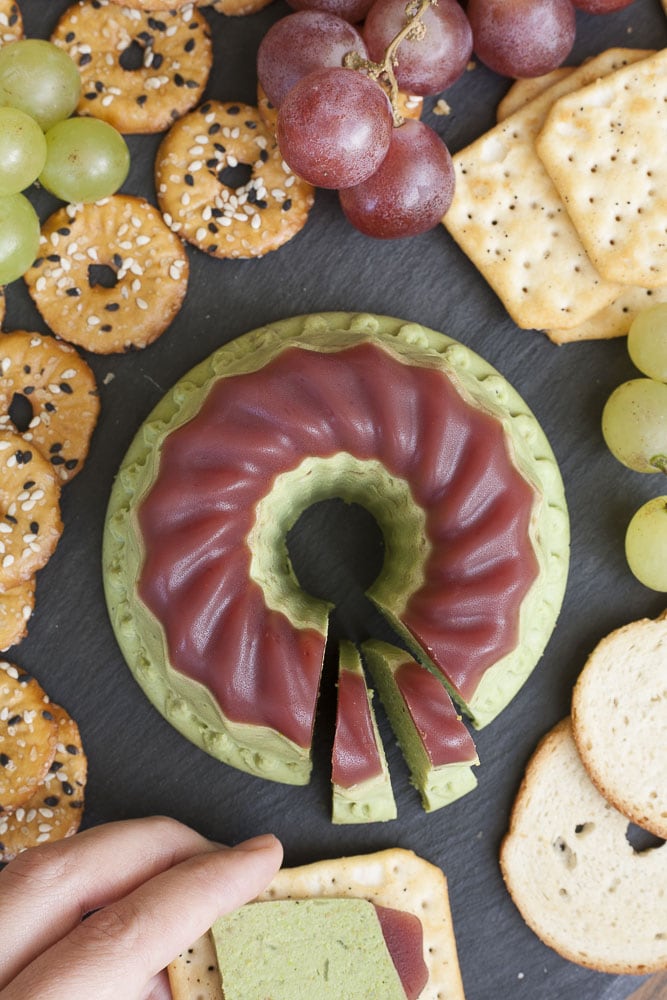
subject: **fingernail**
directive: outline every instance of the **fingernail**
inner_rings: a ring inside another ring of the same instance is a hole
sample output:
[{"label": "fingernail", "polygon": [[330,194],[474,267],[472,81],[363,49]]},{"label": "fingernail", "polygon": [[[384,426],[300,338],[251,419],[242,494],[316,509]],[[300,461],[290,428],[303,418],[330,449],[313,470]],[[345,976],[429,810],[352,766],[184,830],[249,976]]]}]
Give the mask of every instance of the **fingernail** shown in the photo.
[{"label": "fingernail", "polygon": [[251,852],[265,850],[275,847],[279,843],[276,837],[271,834],[265,834],[247,840],[235,846],[236,848],[245,852]]}]

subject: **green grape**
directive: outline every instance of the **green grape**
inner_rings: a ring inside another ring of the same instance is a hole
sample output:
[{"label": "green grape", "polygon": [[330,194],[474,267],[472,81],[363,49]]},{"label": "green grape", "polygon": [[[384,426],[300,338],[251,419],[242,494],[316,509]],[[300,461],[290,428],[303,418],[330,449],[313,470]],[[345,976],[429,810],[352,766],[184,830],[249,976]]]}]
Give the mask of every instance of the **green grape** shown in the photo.
[{"label": "green grape", "polygon": [[25,273],[35,260],[39,248],[40,226],[38,217],[30,202],[22,193],[0,197],[0,285],[6,284],[18,278]]},{"label": "green grape", "polygon": [[636,317],[630,327],[627,344],[630,357],[638,369],[651,378],[663,382],[667,382],[667,302],[656,304],[640,312]]},{"label": "green grape", "polygon": [[70,202],[92,202],[111,195],[121,186],[128,174],[130,163],[130,155],[126,142],[119,132],[106,122],[94,118],[74,117],[55,124],[46,134],[47,155],[45,165],[39,179],[41,184],[58,198]]},{"label": "green grape", "polygon": [[667,472],[667,385],[647,378],[631,380],[620,385],[610,396],[604,408],[602,418],[602,432],[608,448],[621,463],[636,471],[648,473]]},{"label": "green grape", "polygon": [[18,193],[31,185],[40,174],[46,159],[46,142],[42,131],[34,119],[19,109],[8,107],[0,107],[0,147],[2,154],[0,161],[0,196]]},{"label": "green grape", "polygon": [[667,496],[663,495],[648,501],[635,514],[628,525],[625,541],[626,556],[630,569],[637,579],[648,588],[662,592],[667,592]]},{"label": "green grape", "polygon": [[81,88],[81,79],[76,65],[68,54],[52,43],[41,39],[23,39],[0,47],[0,104],[18,108],[33,117],[45,132],[58,121],[69,117],[78,105]]}]

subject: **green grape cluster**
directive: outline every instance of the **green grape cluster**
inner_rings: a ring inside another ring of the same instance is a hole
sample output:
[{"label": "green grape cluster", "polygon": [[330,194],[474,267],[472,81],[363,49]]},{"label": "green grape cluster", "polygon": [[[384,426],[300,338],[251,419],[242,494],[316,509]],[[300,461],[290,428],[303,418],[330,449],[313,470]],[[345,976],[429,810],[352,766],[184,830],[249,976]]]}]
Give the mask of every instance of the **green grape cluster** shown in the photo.
[{"label": "green grape cluster", "polygon": [[[667,303],[660,303],[638,313],[628,333],[628,351],[635,365],[645,377],[633,379],[622,384],[611,394],[603,410],[602,429],[605,442],[614,456],[627,467],[643,473],[667,473]],[[638,580],[646,586],[659,592],[667,592],[667,496],[660,496],[645,503],[633,516],[626,532],[625,545],[626,557],[631,570]]]},{"label": "green grape cluster", "polygon": [[37,39],[22,39],[0,47],[0,146],[3,155],[0,161],[0,286],[21,276],[31,266],[38,252],[40,228],[37,214],[24,192],[36,181],[62,201],[95,201],[114,193],[123,183],[129,170],[130,154],[124,139],[112,126],[96,119],[72,117],[80,99],[81,81],[78,69],[70,57],[51,42]]}]

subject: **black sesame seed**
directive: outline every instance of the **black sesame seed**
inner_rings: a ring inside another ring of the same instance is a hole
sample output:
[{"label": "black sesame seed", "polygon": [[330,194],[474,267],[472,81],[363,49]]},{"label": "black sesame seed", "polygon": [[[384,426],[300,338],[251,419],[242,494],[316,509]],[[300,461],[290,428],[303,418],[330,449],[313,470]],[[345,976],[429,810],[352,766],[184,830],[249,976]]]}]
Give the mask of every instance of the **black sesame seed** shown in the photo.
[{"label": "black sesame seed", "polygon": [[66,43],[71,43],[75,38],[76,37],[74,32],[70,31],[65,35],[65,39],[64,39]]},{"label": "black sesame seed", "polygon": [[31,395],[34,391],[34,386],[27,386],[23,388],[23,394],[26,395]]},{"label": "black sesame seed", "polygon": [[30,525],[30,529],[31,533],[35,535],[38,534],[39,530],[39,523],[35,521],[33,521]]},{"label": "black sesame seed", "polygon": [[66,781],[61,782],[61,787],[64,793],[68,796],[73,795],[74,789],[72,785]]},{"label": "black sesame seed", "polygon": [[240,107],[236,105],[231,105],[231,106],[227,108],[227,113],[231,115],[235,115],[239,114],[240,110]]},{"label": "black sesame seed", "polygon": [[52,713],[47,710],[43,710],[42,712],[42,716],[45,720],[49,721],[53,721],[54,717]]},{"label": "black sesame seed", "polygon": [[148,19],[148,24],[151,29],[157,31],[162,32],[166,31],[167,27],[166,23],[151,16]]},{"label": "black sesame seed", "polygon": [[49,262],[58,263],[60,262],[61,258],[59,254],[54,253],[47,256],[47,259]]},{"label": "black sesame seed", "polygon": [[208,130],[208,135],[215,135],[220,131],[221,127],[220,123],[213,123]]},{"label": "black sesame seed", "polygon": [[91,101],[97,98],[98,94],[94,91],[88,91],[83,94],[85,100]]},{"label": "black sesame seed", "polygon": [[58,805],[60,800],[58,796],[49,796],[44,799],[44,805],[50,807],[54,807]]},{"label": "black sesame seed", "polygon": [[80,56],[78,63],[80,67],[87,65],[92,61],[92,55],[88,53],[85,53]]},{"label": "black sesame seed", "polygon": [[257,128],[257,124],[255,121],[251,120],[246,120],[244,123],[245,127],[246,127],[251,130],[255,130]]},{"label": "black sesame seed", "polygon": [[68,226],[64,226],[57,229],[58,234],[63,236],[67,236],[71,234],[71,230]]},{"label": "black sesame seed", "polygon": [[195,47],[196,43],[195,38],[191,38],[184,44],[184,50],[189,53],[193,51]]},{"label": "black sesame seed", "polygon": [[31,369],[30,365],[27,365],[27,364],[23,366],[23,369],[24,373],[29,374],[30,374]]},{"label": "black sesame seed", "polygon": [[188,79],[185,83],[186,89],[197,89],[199,86],[199,81],[192,79]]},{"label": "black sesame seed", "polygon": [[138,105],[142,106],[146,103],[147,99],[147,95],[143,94],[142,94],[138,96],[137,95],[136,102]]},{"label": "black sesame seed", "polygon": [[113,328],[111,324],[104,324],[100,326],[100,331],[103,332],[110,332]]},{"label": "black sesame seed", "polygon": [[53,455],[50,460],[51,464],[55,466],[59,466],[65,464],[65,459],[58,455]]},{"label": "black sesame seed", "polygon": [[59,386],[62,392],[66,394],[72,394],[73,390],[69,383],[65,382],[60,382]]},{"label": "black sesame seed", "polygon": [[66,752],[71,755],[77,755],[79,751],[77,745],[69,744],[65,746]]},{"label": "black sesame seed", "polygon": [[23,485],[23,490],[28,490],[32,489],[35,485],[35,481],[31,480],[27,480]]},{"label": "black sesame seed", "polygon": [[54,760],[51,765],[49,769],[50,773],[55,773],[60,770],[63,766],[61,762]]},{"label": "black sesame seed", "polygon": [[120,307],[118,303],[113,302],[105,305],[105,310],[112,312],[118,311]]},{"label": "black sesame seed", "polygon": [[66,290],[66,295],[73,297],[78,297],[81,293],[79,288],[75,287],[71,287]]},{"label": "black sesame seed", "polygon": [[55,412],[56,410],[56,405],[51,402],[47,401],[44,406],[45,410],[47,410],[47,412]]},{"label": "black sesame seed", "polygon": [[7,513],[6,515],[5,513],[5,520],[9,521],[10,523],[17,524],[18,522],[16,517]]},{"label": "black sesame seed", "polygon": [[163,64],[164,58],[162,54],[158,53],[154,53],[153,58],[151,65],[151,69],[159,70]]},{"label": "black sesame seed", "polygon": [[65,468],[70,471],[74,469],[78,464],[78,459],[70,459],[64,462]]},{"label": "black sesame seed", "polygon": [[7,720],[7,726],[12,727],[18,725],[22,720],[21,714],[16,714]]},{"label": "black sesame seed", "polygon": [[284,211],[288,211],[291,209],[292,205],[292,201],[291,199],[287,199],[283,202],[282,206],[282,210]]},{"label": "black sesame seed", "polygon": [[192,187],[195,183],[194,178],[191,173],[186,173],[184,176],[184,180],[186,184],[187,185]]},{"label": "black sesame seed", "polygon": [[69,803],[70,808],[76,809],[80,809],[83,808],[83,800],[74,800]]},{"label": "black sesame seed", "polygon": [[264,164],[268,161],[269,157],[269,153],[265,149],[261,149],[259,157],[260,159]]},{"label": "black sesame seed", "polygon": [[179,73],[175,73],[173,79],[174,85],[178,87],[183,87],[185,83],[184,77]]},{"label": "black sesame seed", "polygon": [[5,767],[10,763],[10,759],[8,755],[4,753],[0,753],[0,766]]}]

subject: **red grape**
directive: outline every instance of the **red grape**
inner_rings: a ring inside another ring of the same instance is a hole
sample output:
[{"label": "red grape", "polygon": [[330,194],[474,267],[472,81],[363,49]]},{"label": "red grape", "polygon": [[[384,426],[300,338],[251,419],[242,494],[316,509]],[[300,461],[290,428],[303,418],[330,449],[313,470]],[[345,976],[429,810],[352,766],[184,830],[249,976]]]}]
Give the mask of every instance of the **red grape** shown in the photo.
[{"label": "red grape", "polygon": [[344,55],[353,50],[357,51],[363,58],[367,58],[366,47],[360,33],[344,20],[326,12],[311,10],[303,10],[283,18],[274,23],[260,43],[257,58],[257,68],[259,81],[274,107],[279,107],[285,95],[302,77],[317,69],[327,67],[341,67]]},{"label": "red grape", "polygon": [[388,153],[376,172],[363,182],[340,192],[339,197],[345,215],[354,226],[366,235],[382,238],[393,238],[417,235],[437,225],[451,204],[455,183],[454,167],[448,149],[436,133],[421,121],[407,120],[399,127],[394,129]]},{"label": "red grape", "polygon": [[[453,83],[464,71],[472,52],[472,33],[467,17],[456,0],[441,0],[438,4],[427,9],[422,18],[425,33],[423,38],[403,39],[398,46],[395,73],[398,85],[405,92],[424,96],[439,93]],[[383,62],[386,47],[406,24],[406,0],[375,0],[367,16],[363,29],[363,34],[371,59],[377,62]]]},{"label": "red grape", "polygon": [[514,77],[533,77],[549,72],[561,64],[570,52],[575,38],[575,12],[570,0],[469,0],[467,10],[473,33],[474,49],[480,60],[493,70],[503,75]]},{"label": "red grape", "polygon": [[365,17],[373,0],[288,0],[289,6],[296,10],[319,10],[333,14],[353,24],[361,22]]},{"label": "red grape", "polygon": [[325,188],[344,188],[361,182],[376,170],[386,155],[392,134],[393,122],[389,100],[379,84],[358,72],[347,68],[330,68],[316,71],[301,79],[288,93],[283,100],[278,114],[277,137],[282,156],[293,171],[311,184]]},{"label": "red grape", "polygon": [[628,6],[634,0],[571,0],[574,6],[592,14],[604,14],[612,12]]}]

